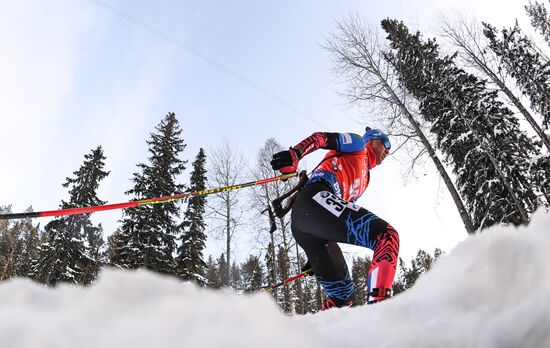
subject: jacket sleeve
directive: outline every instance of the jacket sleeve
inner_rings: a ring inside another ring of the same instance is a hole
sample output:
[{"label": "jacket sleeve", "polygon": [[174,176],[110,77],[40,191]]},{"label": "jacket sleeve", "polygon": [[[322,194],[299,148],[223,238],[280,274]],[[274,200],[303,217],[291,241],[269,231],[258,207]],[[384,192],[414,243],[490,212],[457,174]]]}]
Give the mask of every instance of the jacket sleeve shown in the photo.
[{"label": "jacket sleeve", "polygon": [[306,155],[313,152],[318,149],[334,150],[340,152],[347,153],[360,151],[365,147],[365,143],[361,136],[351,133],[339,133],[317,132],[305,139],[292,148],[296,153],[299,159],[303,158]]}]

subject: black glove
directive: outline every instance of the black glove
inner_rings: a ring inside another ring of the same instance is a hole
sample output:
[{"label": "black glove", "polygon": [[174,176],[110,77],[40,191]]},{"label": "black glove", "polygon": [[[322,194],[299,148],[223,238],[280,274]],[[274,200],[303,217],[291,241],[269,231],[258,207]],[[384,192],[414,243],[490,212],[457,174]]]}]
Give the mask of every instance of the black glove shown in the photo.
[{"label": "black glove", "polygon": [[282,174],[286,174],[291,173],[296,171],[298,166],[298,157],[295,151],[291,147],[290,149],[274,154],[272,159],[271,164],[273,170],[279,170]]},{"label": "black glove", "polygon": [[305,264],[301,269],[301,271],[302,273],[307,272],[307,275],[312,276],[316,274],[313,271],[313,269],[309,260],[307,260]]}]

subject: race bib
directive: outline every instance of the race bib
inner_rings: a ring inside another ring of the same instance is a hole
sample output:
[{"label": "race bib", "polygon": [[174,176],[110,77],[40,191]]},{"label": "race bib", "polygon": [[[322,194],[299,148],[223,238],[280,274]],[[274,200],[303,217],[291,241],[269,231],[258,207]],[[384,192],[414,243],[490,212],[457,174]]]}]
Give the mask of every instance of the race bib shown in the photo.
[{"label": "race bib", "polygon": [[313,200],[320,204],[323,207],[336,216],[339,217],[346,208],[351,209],[355,211],[359,211],[360,207],[352,203],[342,199],[334,195],[327,191],[321,191],[316,194],[313,198]]}]

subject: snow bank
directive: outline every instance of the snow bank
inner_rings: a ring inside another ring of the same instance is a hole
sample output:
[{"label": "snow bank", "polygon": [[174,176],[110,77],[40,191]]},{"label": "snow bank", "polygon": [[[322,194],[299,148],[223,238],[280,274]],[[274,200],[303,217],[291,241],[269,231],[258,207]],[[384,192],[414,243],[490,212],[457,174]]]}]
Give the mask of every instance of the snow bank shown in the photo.
[{"label": "snow bank", "polygon": [[306,316],[288,317],[281,313],[268,295],[239,296],[231,293],[206,290],[147,272],[104,271],[95,285],[87,289],[64,285],[51,290],[20,278],[0,284],[0,347],[181,347],[427,347],[550,347],[550,270],[546,263],[550,249],[550,215],[538,211],[527,228],[495,227],[465,241],[444,257],[406,293],[376,305],[330,311]]},{"label": "snow bank", "polygon": [[[533,216],[530,226],[517,228],[498,226],[485,231],[480,235],[468,238],[435,264],[432,270],[419,279],[413,288],[403,294],[383,303],[328,315],[318,316],[316,330],[320,334],[329,327],[334,331],[333,335],[342,346],[356,347],[361,344],[388,347],[550,347],[550,269],[547,262],[550,250],[550,215],[540,211]],[[297,320],[310,321],[307,317]]]}]

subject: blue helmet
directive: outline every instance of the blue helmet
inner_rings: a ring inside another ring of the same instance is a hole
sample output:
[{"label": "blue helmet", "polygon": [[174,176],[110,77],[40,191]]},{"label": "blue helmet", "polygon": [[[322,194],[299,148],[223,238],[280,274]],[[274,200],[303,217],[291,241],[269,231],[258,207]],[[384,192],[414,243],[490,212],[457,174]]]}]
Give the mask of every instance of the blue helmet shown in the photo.
[{"label": "blue helmet", "polygon": [[365,134],[363,136],[365,143],[371,140],[382,140],[384,147],[389,150],[391,148],[391,144],[388,135],[382,131],[378,129],[372,129],[368,127],[367,126]]}]

